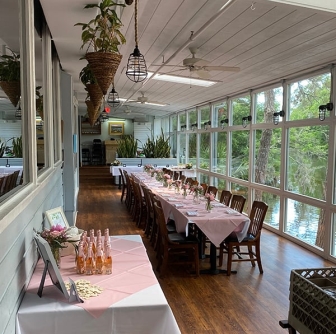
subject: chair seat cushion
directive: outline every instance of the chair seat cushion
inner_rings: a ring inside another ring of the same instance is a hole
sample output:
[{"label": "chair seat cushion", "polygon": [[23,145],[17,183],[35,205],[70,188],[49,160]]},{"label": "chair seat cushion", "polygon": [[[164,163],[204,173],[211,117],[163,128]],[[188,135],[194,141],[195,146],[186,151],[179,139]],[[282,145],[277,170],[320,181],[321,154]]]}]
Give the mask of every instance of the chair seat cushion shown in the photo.
[{"label": "chair seat cushion", "polygon": [[167,235],[169,236],[168,237],[171,242],[173,242],[183,244],[194,243],[198,243],[198,239],[193,236],[190,236],[186,237],[185,234],[179,233],[171,233]]}]

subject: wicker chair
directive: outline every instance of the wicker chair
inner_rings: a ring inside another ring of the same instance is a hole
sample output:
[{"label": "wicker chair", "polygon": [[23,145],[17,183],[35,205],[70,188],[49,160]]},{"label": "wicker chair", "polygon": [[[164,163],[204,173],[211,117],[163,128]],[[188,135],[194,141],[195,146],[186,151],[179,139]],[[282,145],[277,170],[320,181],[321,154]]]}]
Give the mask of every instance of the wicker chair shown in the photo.
[{"label": "wicker chair", "polygon": [[232,193],[228,190],[222,190],[220,198],[220,203],[222,203],[227,206],[229,206],[231,197],[232,197]]}]

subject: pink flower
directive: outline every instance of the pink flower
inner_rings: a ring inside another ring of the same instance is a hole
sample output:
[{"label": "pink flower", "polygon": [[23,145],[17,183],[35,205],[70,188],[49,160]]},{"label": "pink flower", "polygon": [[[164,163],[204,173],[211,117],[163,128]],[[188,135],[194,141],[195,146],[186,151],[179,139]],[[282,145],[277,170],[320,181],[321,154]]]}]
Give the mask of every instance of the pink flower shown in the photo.
[{"label": "pink flower", "polygon": [[61,232],[65,230],[65,228],[58,224],[57,225],[53,225],[50,230],[51,231],[57,231]]},{"label": "pink flower", "polygon": [[56,238],[60,236],[61,236],[62,232],[60,231],[58,231],[54,230],[56,231],[51,231],[49,235],[51,236],[49,237]]},{"label": "pink flower", "polygon": [[206,193],[205,196],[206,197],[208,201],[213,201],[215,199],[215,195],[212,193]]},{"label": "pink flower", "polygon": [[164,178],[167,180],[171,178],[172,177],[168,174],[164,174]]}]

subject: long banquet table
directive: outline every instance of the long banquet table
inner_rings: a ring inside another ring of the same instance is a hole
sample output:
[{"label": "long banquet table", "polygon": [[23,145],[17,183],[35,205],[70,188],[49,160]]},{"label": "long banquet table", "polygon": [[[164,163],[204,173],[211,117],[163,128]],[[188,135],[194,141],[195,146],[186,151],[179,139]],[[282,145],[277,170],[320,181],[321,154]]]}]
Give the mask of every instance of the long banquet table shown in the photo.
[{"label": "long banquet table", "polygon": [[34,334],[38,333],[59,334],[81,334],[104,333],[123,334],[127,333],[148,334],[176,334],[180,332],[176,321],[151,267],[145,248],[139,235],[111,237],[111,242],[113,265],[113,275],[76,275],[74,268],[74,257],[70,256],[63,257],[60,270],[64,281],[67,281],[68,277],[75,281],[79,279],[89,280],[93,284],[103,288],[103,292],[98,296],[90,298],[83,303],[69,303],[62,294],[51,282],[47,275],[45,286],[43,290],[42,298],[38,297],[37,292],[43,269],[42,263],[38,263],[17,315],[16,324],[16,334]]},{"label": "long banquet table", "polygon": [[177,232],[188,234],[188,225],[193,222],[208,238],[211,242],[210,253],[210,265],[211,263],[210,273],[217,274],[219,271],[216,266],[216,249],[225,238],[233,232],[235,232],[239,242],[246,236],[250,221],[247,216],[232,209],[217,201],[212,202],[213,209],[209,213],[205,208],[205,199],[201,200],[198,204],[193,202],[193,195],[188,193],[185,199],[181,194],[176,194],[173,188],[169,189],[164,187],[159,183],[145,173],[133,173],[132,175],[136,178],[138,182],[142,182],[153,191],[159,197],[166,219],[173,217],[174,218]]}]

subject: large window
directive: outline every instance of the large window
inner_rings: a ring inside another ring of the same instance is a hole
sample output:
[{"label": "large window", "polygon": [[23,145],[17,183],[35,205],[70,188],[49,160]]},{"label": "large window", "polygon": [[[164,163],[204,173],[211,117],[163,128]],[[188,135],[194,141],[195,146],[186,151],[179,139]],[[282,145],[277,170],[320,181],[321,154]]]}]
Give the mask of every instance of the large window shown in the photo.
[{"label": "large window", "polygon": [[248,180],[249,164],[249,131],[233,131],[232,134],[232,146],[231,169],[231,176],[244,180]]},{"label": "large window", "polygon": [[226,168],[227,146],[227,132],[217,132],[213,134],[214,138],[213,152],[213,156],[212,171],[218,173],[225,175],[226,173]]}]

